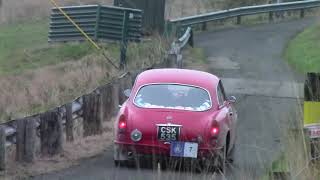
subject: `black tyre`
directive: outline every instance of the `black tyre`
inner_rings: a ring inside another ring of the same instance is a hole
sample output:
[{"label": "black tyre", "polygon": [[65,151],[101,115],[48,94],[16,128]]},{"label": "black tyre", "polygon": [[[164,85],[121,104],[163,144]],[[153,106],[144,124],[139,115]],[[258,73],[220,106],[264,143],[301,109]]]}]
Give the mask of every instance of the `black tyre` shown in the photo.
[{"label": "black tyre", "polygon": [[121,166],[120,165],[120,161],[116,160],[114,160],[114,165],[117,167]]},{"label": "black tyre", "polygon": [[126,161],[114,160],[114,165],[117,167],[128,167],[128,161]]},{"label": "black tyre", "polygon": [[234,145],[230,152],[229,151],[228,158],[227,159],[228,163],[233,163],[235,159],[235,157],[236,145]]}]

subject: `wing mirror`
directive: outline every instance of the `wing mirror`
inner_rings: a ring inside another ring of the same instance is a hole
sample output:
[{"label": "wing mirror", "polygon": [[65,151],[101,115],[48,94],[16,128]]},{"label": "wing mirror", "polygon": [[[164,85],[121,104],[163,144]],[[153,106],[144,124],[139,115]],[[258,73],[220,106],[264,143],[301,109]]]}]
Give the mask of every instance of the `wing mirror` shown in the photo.
[{"label": "wing mirror", "polygon": [[228,99],[229,102],[232,103],[236,103],[237,100],[235,96],[230,96]]},{"label": "wing mirror", "polygon": [[123,92],[126,97],[129,98],[131,93],[131,89],[127,89]]}]

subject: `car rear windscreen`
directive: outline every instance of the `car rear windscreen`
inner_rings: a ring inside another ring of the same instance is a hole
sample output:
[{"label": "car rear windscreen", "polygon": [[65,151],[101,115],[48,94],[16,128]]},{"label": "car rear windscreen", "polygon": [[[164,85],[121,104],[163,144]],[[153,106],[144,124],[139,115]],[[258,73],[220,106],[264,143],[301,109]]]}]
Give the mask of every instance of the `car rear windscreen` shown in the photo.
[{"label": "car rear windscreen", "polygon": [[139,107],[146,108],[155,108],[174,109],[194,111],[205,111],[211,108],[212,105],[210,96],[207,90],[201,88],[188,85],[170,84],[153,84],[151,85],[147,85],[142,87],[138,92],[134,100],[134,104]]}]

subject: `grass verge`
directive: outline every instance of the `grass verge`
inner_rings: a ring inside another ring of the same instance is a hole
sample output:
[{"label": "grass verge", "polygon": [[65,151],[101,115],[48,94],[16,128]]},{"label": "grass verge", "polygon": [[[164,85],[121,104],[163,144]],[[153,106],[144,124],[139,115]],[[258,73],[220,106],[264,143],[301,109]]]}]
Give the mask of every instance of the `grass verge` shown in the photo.
[{"label": "grass verge", "polygon": [[204,51],[202,48],[198,48],[194,47],[195,48],[187,47],[186,50],[183,51],[183,66],[186,68],[198,70],[203,71],[208,71],[208,61]]},{"label": "grass verge", "polygon": [[[95,50],[93,46],[86,42],[80,43],[48,44],[47,40],[48,30],[48,26],[45,21],[33,21],[28,23],[7,25],[0,28],[0,85],[0,123],[10,120],[38,113],[67,102],[74,98],[90,91],[102,84],[106,83],[116,76],[121,73],[112,66],[110,64],[102,54],[106,54],[115,64],[119,65],[119,44],[116,43],[100,44],[103,50],[99,51]],[[151,37],[148,41],[141,43],[130,43],[128,47],[127,58],[128,70],[143,68],[163,59],[167,46],[167,42],[159,37]]]},{"label": "grass verge", "polygon": [[52,45],[48,44],[47,40],[48,30],[49,29],[48,24],[46,20],[41,20],[37,21],[32,21],[16,24],[3,25],[0,29],[0,37],[1,41],[0,46],[0,75],[13,74],[18,74],[26,70],[39,68],[44,66],[57,64],[63,62],[80,59],[82,57],[89,54],[96,53],[93,47],[86,43],[76,44],[65,43],[65,44]]},{"label": "grass verge", "polygon": [[310,72],[320,72],[320,50],[319,52],[320,46],[320,24],[318,24],[308,28],[298,35],[290,42],[289,43],[287,48],[285,52],[285,57],[289,63],[291,65],[299,72],[303,73]]}]

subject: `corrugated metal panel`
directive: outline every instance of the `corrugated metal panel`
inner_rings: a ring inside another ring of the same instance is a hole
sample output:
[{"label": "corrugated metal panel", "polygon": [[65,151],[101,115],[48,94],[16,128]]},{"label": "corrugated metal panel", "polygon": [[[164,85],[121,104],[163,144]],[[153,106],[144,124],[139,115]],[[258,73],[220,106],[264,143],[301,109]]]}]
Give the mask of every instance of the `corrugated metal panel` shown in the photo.
[{"label": "corrugated metal panel", "polygon": [[[140,41],[142,34],[142,20],[143,14],[141,10],[132,9],[110,6],[90,5],[85,6],[75,6],[61,7],[70,17],[70,18],[76,22],[78,26],[92,38],[96,40],[114,40],[118,41],[122,40],[122,36],[123,28],[124,24],[125,12],[129,13],[128,23],[124,25],[128,28],[126,36],[126,40],[133,41]],[[52,8],[51,18],[49,36],[49,42],[64,41],[72,41],[85,40],[85,38],[79,31],[57,8]]]},{"label": "corrugated metal panel", "polygon": [[114,0],[114,5],[117,6],[133,8],[137,9],[141,9],[144,13],[143,23],[144,29],[142,30],[146,33],[150,33],[156,31],[162,33],[164,30],[165,18],[164,20],[165,6],[165,0]]}]

